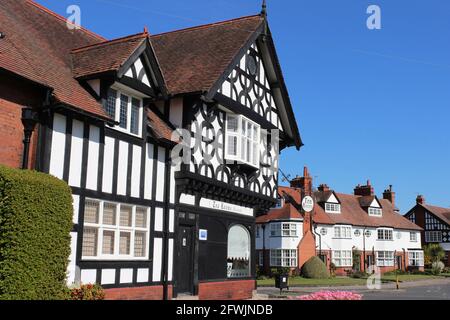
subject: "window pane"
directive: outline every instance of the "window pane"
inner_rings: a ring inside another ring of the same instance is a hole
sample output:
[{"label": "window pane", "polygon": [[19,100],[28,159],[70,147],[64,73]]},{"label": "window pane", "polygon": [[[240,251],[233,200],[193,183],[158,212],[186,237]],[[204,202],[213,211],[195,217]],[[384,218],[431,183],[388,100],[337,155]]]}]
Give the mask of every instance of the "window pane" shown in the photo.
[{"label": "window pane", "polygon": [[120,122],[119,126],[122,128],[126,129],[127,128],[128,112],[128,103],[129,99],[128,96],[121,94],[120,109]]},{"label": "window pane", "polygon": [[98,224],[99,222],[99,202],[97,201],[90,200],[86,200],[85,205],[84,217],[84,221],[87,223],[91,223]]},{"label": "window pane", "polygon": [[83,232],[82,257],[83,256],[88,256],[92,257],[97,255],[97,229],[95,228],[85,228],[84,227]]},{"label": "window pane", "polygon": [[116,205],[114,204],[108,203],[104,203],[103,218],[103,224],[106,225],[116,225]]},{"label": "window pane", "polygon": [[113,89],[109,89],[108,91],[108,95],[106,103],[106,108],[105,108],[107,113],[111,118],[115,119],[116,104],[117,92],[117,91]]},{"label": "window pane", "polygon": [[228,139],[227,143],[228,149],[228,155],[235,156],[237,156],[237,137],[235,136],[228,136],[227,139]]},{"label": "window pane", "polygon": [[236,225],[229,229],[228,236],[228,243],[227,274],[229,278],[249,277],[250,273],[250,236],[248,231],[244,227]]},{"label": "window pane", "polygon": [[114,254],[114,243],[115,235],[114,231],[103,231],[103,240],[102,253],[111,255]]},{"label": "window pane", "polygon": [[232,116],[228,115],[227,118],[227,131],[233,132],[237,133],[238,127],[238,118],[236,116]]},{"label": "window pane", "polygon": [[137,232],[135,233],[134,246],[134,256],[137,257],[145,257],[146,245],[146,233],[144,232]]},{"label": "window pane", "polygon": [[131,133],[135,134],[139,134],[139,120],[140,122],[139,116],[140,104],[140,100],[135,98],[133,98],[132,101],[131,120],[130,129]]},{"label": "window pane", "polygon": [[147,224],[147,209],[143,208],[136,208],[135,226],[139,228],[146,228]]},{"label": "window pane", "polygon": [[130,253],[131,238],[131,234],[128,232],[120,232],[119,250],[119,254],[122,255],[129,255]]},{"label": "window pane", "polygon": [[120,226],[131,227],[132,223],[132,207],[130,206],[121,205],[120,212]]}]

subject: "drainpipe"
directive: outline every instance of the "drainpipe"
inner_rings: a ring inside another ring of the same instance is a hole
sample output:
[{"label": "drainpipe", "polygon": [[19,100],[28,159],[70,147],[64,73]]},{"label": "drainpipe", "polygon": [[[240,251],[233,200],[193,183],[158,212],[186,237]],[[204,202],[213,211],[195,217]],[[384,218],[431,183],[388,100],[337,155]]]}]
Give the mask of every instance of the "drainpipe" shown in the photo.
[{"label": "drainpipe", "polygon": [[366,234],[366,229],[364,226],[363,231],[363,235],[362,233],[363,239],[363,266],[364,264],[363,269],[365,273],[366,271],[366,240],[365,242]]},{"label": "drainpipe", "polygon": [[165,180],[165,207],[164,211],[165,211],[163,222],[163,249],[164,247],[163,256],[162,266],[163,274],[163,300],[168,300],[168,267],[169,237],[170,227],[169,223],[170,209],[169,205],[170,201],[170,179],[171,167],[172,163],[170,157],[170,151],[166,148],[166,157]]},{"label": "drainpipe", "polygon": [[403,253],[404,267],[404,271],[407,271],[406,256],[406,252],[405,248],[402,248]]},{"label": "drainpipe", "polygon": [[24,145],[23,150],[22,165],[22,169],[28,169],[29,153],[31,138],[36,125],[38,120],[38,116],[36,112],[30,107],[24,107],[22,110],[22,115],[21,120],[24,127],[24,138],[23,143]]},{"label": "drainpipe", "polygon": [[265,258],[266,254],[265,237],[265,231],[266,225],[264,224],[262,224],[262,229],[263,233],[262,231],[263,241],[263,257],[262,266],[265,273],[266,271],[266,260]]},{"label": "drainpipe", "polygon": [[321,234],[317,232],[317,228],[319,227],[315,224],[313,224],[313,230],[314,234],[318,236],[319,238],[319,255],[322,255],[321,244],[322,243]]}]

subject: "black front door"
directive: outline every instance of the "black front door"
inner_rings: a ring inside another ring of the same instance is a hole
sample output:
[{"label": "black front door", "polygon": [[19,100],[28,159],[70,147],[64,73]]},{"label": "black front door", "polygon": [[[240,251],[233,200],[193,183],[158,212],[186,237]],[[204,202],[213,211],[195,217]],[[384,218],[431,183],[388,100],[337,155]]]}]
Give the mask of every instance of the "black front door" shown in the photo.
[{"label": "black front door", "polygon": [[194,246],[193,237],[193,226],[179,226],[178,245],[178,270],[177,289],[177,293],[182,293],[193,294],[193,244]]}]

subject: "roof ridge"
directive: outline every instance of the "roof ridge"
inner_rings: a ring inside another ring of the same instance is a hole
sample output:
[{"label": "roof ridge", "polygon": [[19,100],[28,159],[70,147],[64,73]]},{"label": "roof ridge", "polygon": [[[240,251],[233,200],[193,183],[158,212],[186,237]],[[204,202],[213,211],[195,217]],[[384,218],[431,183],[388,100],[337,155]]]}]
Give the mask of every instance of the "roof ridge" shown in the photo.
[{"label": "roof ridge", "polygon": [[191,27],[184,28],[170,31],[159,33],[160,34],[151,35],[151,38],[178,32],[185,32],[195,30],[203,29],[205,28],[217,26],[234,22],[247,19],[259,17],[262,18],[260,14],[255,14],[257,15],[250,15],[237,18],[230,19],[216,22],[199,25]]},{"label": "roof ridge", "polygon": [[[63,22],[67,23],[67,19],[66,18],[38,3],[37,3],[33,0],[26,0],[26,4],[27,3],[48,14]],[[80,28],[80,29],[90,36],[103,41],[107,39],[100,35],[81,26],[76,25]]]},{"label": "roof ridge", "polygon": [[117,43],[124,42],[127,40],[129,40],[140,37],[145,38],[149,35],[148,34],[144,32],[140,32],[142,33],[139,33],[122,37],[97,43],[77,48],[71,50],[71,53],[76,53],[84,51],[95,47],[99,47],[104,45],[108,45]]}]

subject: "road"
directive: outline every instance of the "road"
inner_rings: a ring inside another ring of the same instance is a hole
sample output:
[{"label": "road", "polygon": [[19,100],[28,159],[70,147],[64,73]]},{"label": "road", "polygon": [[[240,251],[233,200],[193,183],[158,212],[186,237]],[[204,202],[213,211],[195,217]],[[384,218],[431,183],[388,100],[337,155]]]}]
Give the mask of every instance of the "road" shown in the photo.
[{"label": "road", "polygon": [[400,289],[397,290],[394,283],[382,285],[381,289],[377,290],[370,290],[364,286],[335,287],[331,288],[319,287],[292,287],[288,293],[286,291],[280,296],[279,289],[273,288],[258,288],[258,295],[263,299],[287,299],[287,296],[296,296],[308,294],[319,291],[327,290],[334,291],[340,290],[349,291],[362,294],[364,300],[450,300],[450,279],[441,279],[437,280],[429,280],[410,282],[400,283]]}]

